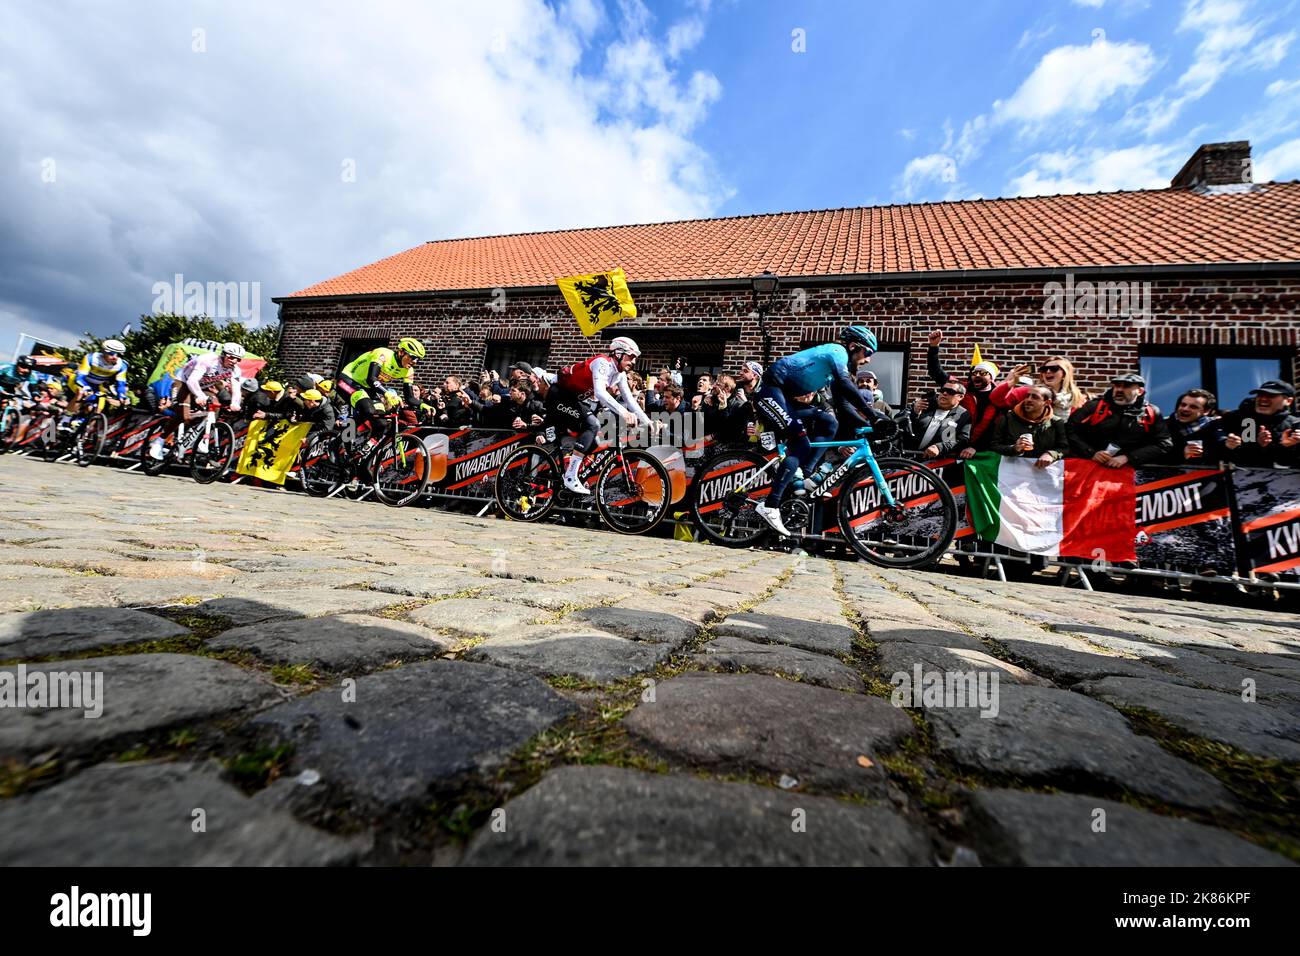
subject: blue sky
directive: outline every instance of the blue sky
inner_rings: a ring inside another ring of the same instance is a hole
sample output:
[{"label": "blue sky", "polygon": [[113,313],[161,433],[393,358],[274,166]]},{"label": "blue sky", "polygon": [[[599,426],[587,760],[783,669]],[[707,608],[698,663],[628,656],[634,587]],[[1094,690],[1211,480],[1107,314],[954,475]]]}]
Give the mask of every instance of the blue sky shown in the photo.
[{"label": "blue sky", "polygon": [[306,5],[157,0],[121,5],[69,0],[0,6],[0,175],[0,357],[8,356],[20,329],[63,342],[88,329],[104,334],[161,304],[155,286],[183,281],[236,284],[253,307],[236,313],[247,322],[274,320],[271,298],[431,239],[799,209],[1162,187],[1200,143],[1249,138],[1254,148],[1255,180],[1300,178],[1300,0],[1047,0],[1041,3],[727,0],[483,0],[477,3],[326,0]]}]

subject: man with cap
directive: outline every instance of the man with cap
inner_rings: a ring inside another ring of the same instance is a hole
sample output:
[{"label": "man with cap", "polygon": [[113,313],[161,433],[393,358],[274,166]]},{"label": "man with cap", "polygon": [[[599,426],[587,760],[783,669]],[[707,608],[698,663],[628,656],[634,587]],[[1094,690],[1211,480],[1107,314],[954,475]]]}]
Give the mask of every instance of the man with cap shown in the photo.
[{"label": "man with cap", "polygon": [[1295,390],[1291,384],[1277,380],[1269,380],[1249,392],[1254,398],[1245,400],[1239,408],[1220,419],[1215,434],[1215,444],[1222,459],[1244,467],[1300,467],[1300,417],[1292,413]]},{"label": "man with cap", "polygon": [[302,409],[298,414],[297,421],[313,423],[310,434],[314,435],[321,432],[332,433],[336,428],[336,414],[333,404],[325,399],[324,395],[316,388],[304,390],[299,397],[302,403]]},{"label": "man with cap", "polygon": [[1126,466],[1139,467],[1161,461],[1169,454],[1173,444],[1166,423],[1157,406],[1147,402],[1145,378],[1136,373],[1123,373],[1112,378],[1112,387],[1101,396],[1086,403],[1070,416],[1068,432],[1071,457],[1089,458],[1109,467],[1116,468]]}]

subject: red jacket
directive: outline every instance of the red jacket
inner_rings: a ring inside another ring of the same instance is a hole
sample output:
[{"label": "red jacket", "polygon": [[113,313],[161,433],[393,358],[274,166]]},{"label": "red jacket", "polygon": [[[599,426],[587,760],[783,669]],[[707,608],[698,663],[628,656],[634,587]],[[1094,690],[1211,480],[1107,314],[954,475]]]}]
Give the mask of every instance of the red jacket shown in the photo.
[{"label": "red jacket", "polygon": [[1025,386],[1014,386],[1008,381],[995,386],[988,394],[988,398],[981,403],[974,391],[969,388],[962,400],[962,405],[970,413],[972,422],[970,445],[981,449],[988,443],[981,438],[991,438],[991,429],[998,414],[1019,404],[1029,392],[1029,388]]}]

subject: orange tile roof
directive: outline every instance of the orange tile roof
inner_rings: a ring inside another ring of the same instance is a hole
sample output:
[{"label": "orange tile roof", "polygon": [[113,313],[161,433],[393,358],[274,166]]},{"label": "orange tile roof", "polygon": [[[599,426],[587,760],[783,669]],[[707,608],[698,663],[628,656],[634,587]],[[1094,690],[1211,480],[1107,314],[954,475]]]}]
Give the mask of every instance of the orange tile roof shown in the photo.
[{"label": "orange tile roof", "polygon": [[769,270],[783,277],[908,273],[937,271],[1300,261],[1300,182],[1261,184],[1249,192],[1217,194],[1185,189],[1086,194],[796,212],[433,241],[301,290],[292,297],[547,286],[562,276],[604,271],[621,265],[632,282],[745,278]]}]

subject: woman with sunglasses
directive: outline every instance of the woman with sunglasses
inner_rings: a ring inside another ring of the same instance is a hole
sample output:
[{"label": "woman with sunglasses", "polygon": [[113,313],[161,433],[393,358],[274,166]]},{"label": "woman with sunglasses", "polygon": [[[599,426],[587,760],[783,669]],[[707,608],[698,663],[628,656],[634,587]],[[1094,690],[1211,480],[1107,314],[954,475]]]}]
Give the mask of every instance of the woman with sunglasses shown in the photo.
[{"label": "woman with sunglasses", "polygon": [[1059,356],[1051,358],[1038,368],[1038,375],[1043,384],[1053,390],[1055,412],[1059,417],[1068,418],[1071,413],[1086,404],[1092,396],[1081,389],[1076,383],[1074,366],[1068,359]]}]

